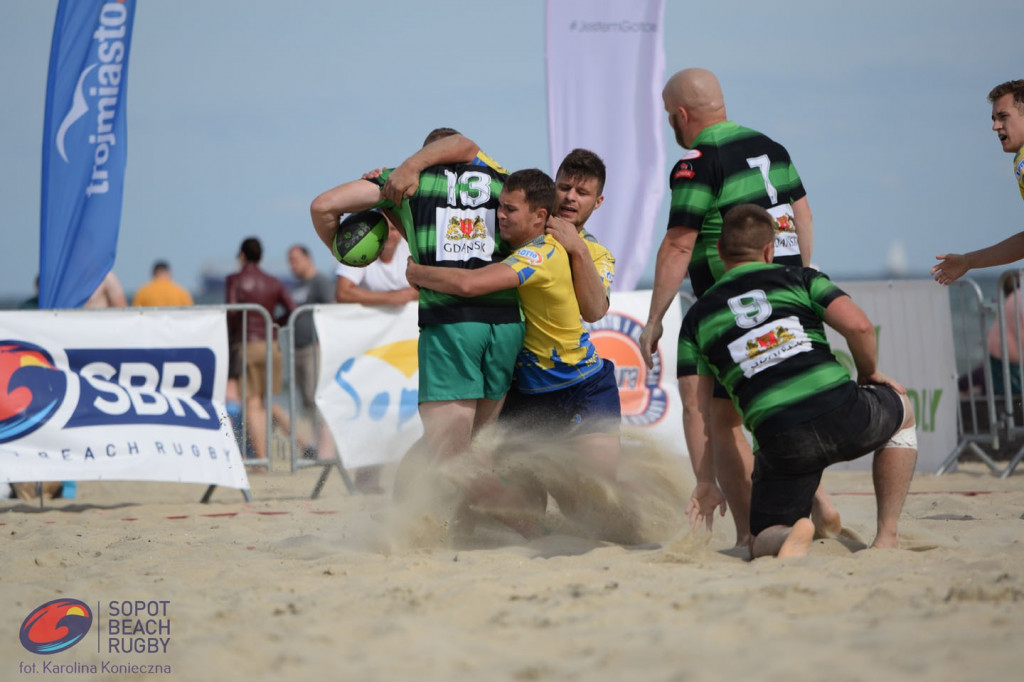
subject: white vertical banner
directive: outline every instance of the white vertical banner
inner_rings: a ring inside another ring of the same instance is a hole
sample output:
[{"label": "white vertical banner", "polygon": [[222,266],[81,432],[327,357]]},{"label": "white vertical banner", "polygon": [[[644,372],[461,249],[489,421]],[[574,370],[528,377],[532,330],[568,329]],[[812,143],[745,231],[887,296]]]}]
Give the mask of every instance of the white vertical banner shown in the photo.
[{"label": "white vertical banner", "polygon": [[574,148],[587,148],[602,157],[608,169],[603,203],[587,223],[587,227],[612,253],[617,260],[614,288],[617,292],[634,290],[652,255],[651,241],[665,188],[662,102],[661,93],[664,83],[663,21],[664,0],[546,0],[546,51],[549,133],[552,174],[556,171],[564,156]]},{"label": "white vertical banner", "polygon": [[[908,281],[884,281],[837,283],[866,314],[875,326],[878,339],[878,366],[881,371],[904,386],[915,411],[918,446],[917,471],[934,472],[957,445],[957,414],[959,403],[953,344],[951,315],[947,288],[938,286],[930,279]],[[856,379],[856,371],[845,340],[833,329],[826,327],[827,336],[834,353]],[[836,468],[870,469],[871,457],[864,457]]]}]

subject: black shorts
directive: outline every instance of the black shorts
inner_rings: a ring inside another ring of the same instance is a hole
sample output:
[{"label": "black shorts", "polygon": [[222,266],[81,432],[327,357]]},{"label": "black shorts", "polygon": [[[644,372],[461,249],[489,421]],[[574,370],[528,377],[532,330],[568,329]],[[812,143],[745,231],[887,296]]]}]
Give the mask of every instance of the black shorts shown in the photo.
[{"label": "black shorts", "polygon": [[621,418],[621,407],[614,365],[611,361],[603,358],[603,368],[584,380],[565,388],[549,392],[524,394],[517,391],[515,381],[509,391],[499,417],[500,422],[522,424],[533,430],[540,429],[556,434],[582,435],[589,433],[606,433],[612,430],[617,431]]},{"label": "black shorts", "polygon": [[754,535],[773,525],[789,526],[810,514],[814,496],[824,469],[834,463],[856,459],[879,449],[901,428],[904,417],[901,395],[887,386],[858,386],[846,403],[826,414],[783,432],[757,439],[758,444],[753,471],[750,525]]}]

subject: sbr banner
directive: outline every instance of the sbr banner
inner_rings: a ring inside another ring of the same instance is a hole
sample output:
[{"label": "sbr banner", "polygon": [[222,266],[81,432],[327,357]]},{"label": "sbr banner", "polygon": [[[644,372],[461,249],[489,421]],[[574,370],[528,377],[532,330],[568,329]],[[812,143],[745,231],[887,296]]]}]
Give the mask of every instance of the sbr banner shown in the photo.
[{"label": "sbr banner", "polygon": [[[418,415],[417,305],[412,303],[395,310],[354,305],[317,306],[313,313],[322,352],[315,400],[335,439],[343,462],[350,468],[398,460],[423,431]],[[613,293],[610,310],[600,322],[586,326],[600,355],[615,362],[624,425],[657,441],[662,447],[683,457],[687,454],[683,438],[681,405],[675,373],[676,340],[669,339],[661,344],[654,370],[648,372],[641,357],[638,341],[649,306],[650,291]],[[666,315],[665,326],[680,325],[681,311],[674,305]]]},{"label": "sbr banner", "polygon": [[45,109],[42,163],[39,304],[41,308],[80,308],[114,264],[121,211],[126,151],[126,88],[135,0],[61,0],[58,6],[52,40]]},{"label": "sbr banner", "polygon": [[549,132],[552,174],[556,171],[564,156],[574,148],[586,148],[601,156],[607,167],[607,181],[603,193],[605,200],[586,225],[617,259],[615,291],[633,291],[650,258],[652,237],[666,184],[663,134],[666,124],[663,115],[661,92],[664,85],[663,21],[664,0],[548,0],[546,6],[546,47]]},{"label": "sbr banner", "polygon": [[0,481],[139,480],[203,483],[248,489],[248,481],[224,403],[227,374],[226,320],[222,310],[159,311],[35,311],[0,313]]}]

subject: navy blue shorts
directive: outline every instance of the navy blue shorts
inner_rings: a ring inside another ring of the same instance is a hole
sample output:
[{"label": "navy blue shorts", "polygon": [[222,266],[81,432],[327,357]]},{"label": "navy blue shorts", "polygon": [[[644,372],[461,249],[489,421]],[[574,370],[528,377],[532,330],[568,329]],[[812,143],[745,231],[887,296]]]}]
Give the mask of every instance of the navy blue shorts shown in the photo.
[{"label": "navy blue shorts", "polygon": [[603,367],[595,373],[583,380],[565,388],[549,392],[524,394],[517,391],[515,381],[509,392],[499,418],[502,421],[516,421],[528,426],[531,430],[539,428],[560,434],[578,435],[590,433],[608,433],[610,428],[617,429],[621,420],[621,406],[613,362],[603,358]]},{"label": "navy blue shorts", "polygon": [[901,395],[885,385],[858,386],[845,404],[828,413],[786,431],[757,439],[758,444],[753,471],[750,521],[751,533],[755,535],[773,525],[791,526],[799,519],[810,515],[814,495],[824,469],[834,463],[853,460],[877,450],[887,443],[901,426],[904,418]]}]

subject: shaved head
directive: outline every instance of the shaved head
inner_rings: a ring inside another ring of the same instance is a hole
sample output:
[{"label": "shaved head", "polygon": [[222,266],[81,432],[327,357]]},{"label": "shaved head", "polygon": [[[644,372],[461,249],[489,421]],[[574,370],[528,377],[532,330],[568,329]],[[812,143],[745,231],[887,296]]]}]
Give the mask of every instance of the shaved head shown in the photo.
[{"label": "shaved head", "polygon": [[666,104],[674,107],[684,107],[695,115],[703,117],[720,112],[724,118],[724,99],[719,81],[713,73],[707,70],[698,68],[692,68],[676,72],[668,81],[664,89],[663,94]]}]

